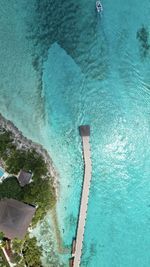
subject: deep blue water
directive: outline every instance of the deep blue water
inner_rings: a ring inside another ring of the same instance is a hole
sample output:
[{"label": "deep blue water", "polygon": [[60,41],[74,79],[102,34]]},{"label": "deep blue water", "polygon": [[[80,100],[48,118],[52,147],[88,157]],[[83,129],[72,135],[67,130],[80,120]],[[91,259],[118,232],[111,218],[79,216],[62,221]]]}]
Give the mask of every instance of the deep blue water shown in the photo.
[{"label": "deep blue water", "polygon": [[[81,267],[150,267],[150,182],[149,178],[150,168],[150,43],[149,35],[150,27],[149,15],[150,11],[150,1],[146,0],[142,2],[136,0],[130,1],[116,0],[115,2],[103,0],[104,11],[101,18],[95,13],[95,1],[64,1],[54,2],[46,0],[40,1],[6,1],[0,0],[1,6],[0,40],[2,40],[0,51],[1,60],[0,81],[0,111],[6,116],[14,121],[26,135],[43,144],[49,150],[59,174],[60,186],[60,196],[57,208],[61,234],[65,246],[70,246],[76,229],[83,173],[83,167],[81,142],[77,127],[81,124],[91,124],[91,143],[93,171],[88,213]],[[40,233],[39,242],[45,242],[45,267],[56,266],[56,263],[52,263],[49,249],[48,240],[42,239],[43,233],[47,234],[47,224],[45,223]],[[64,262],[64,266],[68,266],[68,255],[60,255],[60,259]]]}]

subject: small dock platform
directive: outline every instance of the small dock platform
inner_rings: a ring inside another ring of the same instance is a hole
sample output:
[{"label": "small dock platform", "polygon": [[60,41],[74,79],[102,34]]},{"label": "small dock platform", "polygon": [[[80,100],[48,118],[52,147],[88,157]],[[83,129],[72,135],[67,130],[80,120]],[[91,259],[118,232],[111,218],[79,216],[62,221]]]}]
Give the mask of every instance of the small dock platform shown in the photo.
[{"label": "small dock platform", "polygon": [[88,199],[89,195],[90,187],[92,172],[91,152],[90,149],[90,126],[88,125],[83,125],[79,127],[79,131],[82,138],[83,149],[84,163],[84,177],[82,193],[81,200],[79,216],[78,223],[76,238],[73,247],[73,251],[71,261],[71,266],[74,267],[79,267],[81,259],[84,234],[86,220],[88,205]]}]

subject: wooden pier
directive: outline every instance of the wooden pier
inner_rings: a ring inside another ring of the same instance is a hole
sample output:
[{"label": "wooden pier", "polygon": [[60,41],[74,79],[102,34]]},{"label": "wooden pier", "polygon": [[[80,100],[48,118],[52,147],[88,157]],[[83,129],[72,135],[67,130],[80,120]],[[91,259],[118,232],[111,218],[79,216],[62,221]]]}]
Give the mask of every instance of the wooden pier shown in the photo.
[{"label": "wooden pier", "polygon": [[84,164],[85,166],[84,171],[84,175],[83,188],[82,192],[80,208],[78,224],[76,238],[74,242],[73,243],[73,251],[71,261],[71,266],[74,267],[79,267],[80,265],[82,250],[84,235],[85,226],[87,213],[88,203],[88,199],[89,195],[91,178],[92,170],[91,156],[90,145],[90,128],[88,125],[84,125],[79,127],[80,134],[82,138],[83,148]]}]

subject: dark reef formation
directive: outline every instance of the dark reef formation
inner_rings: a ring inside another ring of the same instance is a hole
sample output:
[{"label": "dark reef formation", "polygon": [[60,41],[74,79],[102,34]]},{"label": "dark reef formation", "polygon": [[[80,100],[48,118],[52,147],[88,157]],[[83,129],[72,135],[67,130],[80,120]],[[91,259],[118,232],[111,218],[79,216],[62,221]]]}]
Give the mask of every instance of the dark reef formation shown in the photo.
[{"label": "dark reef formation", "polygon": [[[51,45],[57,42],[74,60],[80,67],[83,73],[87,76],[93,79],[104,79],[106,76],[108,71],[108,67],[106,62],[107,48],[105,37],[101,27],[98,29],[97,17],[93,14],[95,10],[93,5],[93,11],[85,19],[81,19],[83,15],[82,3],[71,1],[65,1],[61,0],[57,1],[47,0],[36,0],[33,12],[32,11],[33,16],[27,23],[27,31],[28,29],[27,38],[31,41],[32,47],[32,54],[33,60],[32,62],[34,67],[37,71],[42,73],[42,66],[43,62],[47,57],[48,51]],[[97,41],[99,48],[95,51],[93,45],[94,43],[97,48]]]},{"label": "dark reef formation", "polygon": [[136,36],[140,43],[140,49],[141,55],[144,59],[148,54],[150,49],[149,38],[149,33],[147,28],[143,26],[137,31],[137,35]]}]

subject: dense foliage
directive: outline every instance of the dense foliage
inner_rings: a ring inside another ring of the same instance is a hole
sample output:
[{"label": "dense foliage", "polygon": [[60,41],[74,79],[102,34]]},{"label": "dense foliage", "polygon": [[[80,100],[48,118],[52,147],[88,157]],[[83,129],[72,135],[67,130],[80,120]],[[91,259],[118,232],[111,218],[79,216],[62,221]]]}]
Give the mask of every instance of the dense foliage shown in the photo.
[{"label": "dense foliage", "polygon": [[13,146],[12,143],[11,135],[10,133],[3,130],[3,131],[0,132],[0,157],[4,158],[5,159],[7,154],[7,150]]},{"label": "dense foliage", "polygon": [[[32,221],[32,226],[36,226],[37,222],[43,219],[49,209],[50,209],[54,206],[56,201],[55,192],[54,188],[52,184],[52,179],[48,175],[47,165],[41,155],[40,155],[34,150],[17,149],[13,139],[10,132],[6,132],[5,130],[0,130],[0,158],[5,162],[5,168],[11,175],[0,184],[0,199],[7,198],[11,198],[16,199],[20,201],[34,205],[37,209],[34,217]],[[39,267],[43,265],[41,265],[40,256],[41,254],[39,249],[36,245],[36,239],[34,238],[30,239],[28,234],[25,239],[22,241],[17,240],[13,241],[14,250],[17,252],[15,262],[17,262],[18,266],[22,267],[24,263],[30,267]],[[15,177],[21,169],[32,172],[32,182],[22,188],[19,184],[17,178]],[[20,262],[20,256],[19,256],[21,247],[22,249],[22,253],[23,257]]]},{"label": "dense foliage", "polygon": [[37,267],[41,267],[42,265],[41,266],[41,261],[39,259],[41,255],[41,251],[40,250],[37,246],[36,244],[36,240],[35,237],[33,238],[29,238],[25,241],[22,252],[23,253],[25,262],[27,266],[32,267],[36,266]]},{"label": "dense foliage", "polygon": [[0,199],[7,198],[11,198],[19,200],[22,200],[23,196],[23,191],[18,182],[16,178],[17,177],[10,177],[6,179],[2,182],[4,183],[0,183]]},{"label": "dense foliage", "polygon": [[4,236],[3,232],[0,232],[0,241],[2,241],[4,237]]},{"label": "dense foliage", "polygon": [[[25,265],[29,267],[42,267],[42,264],[40,259],[41,253],[41,248],[37,246],[36,239],[35,237],[31,238],[30,239],[28,233],[25,238],[26,239],[22,241],[22,240],[15,239],[12,244],[13,246],[13,250],[15,251],[15,255],[14,253],[12,260],[13,261],[18,264],[16,265],[19,267],[24,267]],[[21,255],[22,253],[23,257],[19,256],[20,253]]]},{"label": "dense foliage", "polygon": [[[0,199],[5,198],[13,198],[37,206],[37,210],[33,220],[34,226],[38,221],[43,219],[49,209],[55,205],[56,198],[55,197],[55,191],[52,185],[51,181],[51,177],[48,177],[47,174],[48,172],[47,167],[41,155],[40,155],[34,150],[26,150],[16,149],[15,144],[14,146],[13,140],[10,133],[3,130],[0,134],[0,154],[1,158],[5,161],[6,166],[6,170],[14,176],[8,178],[4,180],[4,182],[0,184]],[[20,186],[17,180],[14,175],[17,175],[21,168],[27,171],[31,171],[33,175],[32,179],[33,181],[29,184],[22,188]]]},{"label": "dense foliage", "polygon": [[3,253],[0,247],[0,267],[9,267],[8,263],[6,261]]}]

